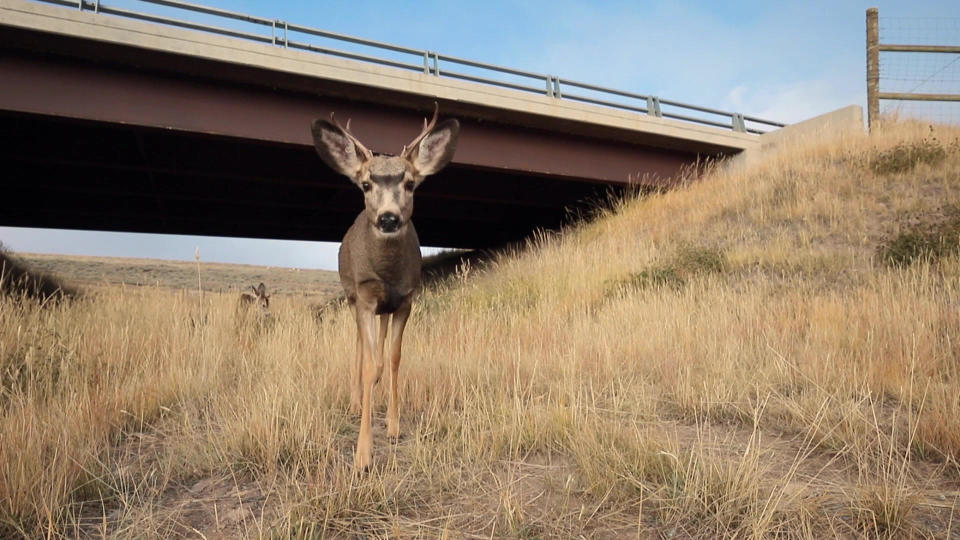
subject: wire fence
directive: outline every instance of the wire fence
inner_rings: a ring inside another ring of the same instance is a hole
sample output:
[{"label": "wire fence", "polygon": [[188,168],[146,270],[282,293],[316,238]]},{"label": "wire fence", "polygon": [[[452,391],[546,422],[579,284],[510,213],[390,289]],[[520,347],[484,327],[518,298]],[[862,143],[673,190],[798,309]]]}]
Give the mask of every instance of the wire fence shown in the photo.
[{"label": "wire fence", "polygon": [[586,103],[696,124],[728,129],[732,131],[759,134],[785,125],[781,123],[740,113],[684,103],[655,96],[608,88],[544,73],[533,72],[466,59],[428,50],[423,50],[341,34],[298,24],[175,0],[33,0],[111,16],[116,16],[222,35],[291,49],[295,49],[436,76],[542,95],[552,98]]},{"label": "wire fence", "polygon": [[[882,117],[913,118],[936,123],[960,125],[960,18],[899,18],[879,17],[875,7],[867,11],[868,63],[868,113],[871,123]],[[876,64],[872,65],[871,54]]]}]

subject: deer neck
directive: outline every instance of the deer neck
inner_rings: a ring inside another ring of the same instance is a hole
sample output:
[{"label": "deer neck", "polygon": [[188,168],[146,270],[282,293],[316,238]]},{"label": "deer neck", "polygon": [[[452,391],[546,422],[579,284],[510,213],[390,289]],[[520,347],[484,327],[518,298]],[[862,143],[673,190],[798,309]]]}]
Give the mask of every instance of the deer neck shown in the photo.
[{"label": "deer neck", "polygon": [[402,231],[398,234],[387,236],[380,234],[371,223],[365,228],[366,232],[364,240],[365,245],[366,263],[370,269],[385,282],[398,284],[409,281],[416,276],[419,277],[420,264],[419,242],[412,223],[407,223]]}]

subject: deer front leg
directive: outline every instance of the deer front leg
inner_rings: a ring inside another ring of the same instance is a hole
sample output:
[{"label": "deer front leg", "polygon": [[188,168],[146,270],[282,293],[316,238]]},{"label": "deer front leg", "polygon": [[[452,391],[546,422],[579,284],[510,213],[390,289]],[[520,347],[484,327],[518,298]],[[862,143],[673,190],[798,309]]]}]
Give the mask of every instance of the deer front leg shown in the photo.
[{"label": "deer front leg", "polygon": [[391,362],[390,394],[387,415],[387,432],[389,437],[399,437],[398,400],[398,373],[401,355],[402,338],[406,323],[410,314],[412,300],[408,298],[406,302],[393,314],[392,322],[390,358]]},{"label": "deer front leg", "polygon": [[377,346],[377,366],[375,384],[380,382],[384,366],[384,345],[386,340],[391,314],[384,314],[379,316],[380,320],[378,341]]},{"label": "deer front leg", "polygon": [[368,469],[372,463],[372,396],[376,375],[376,368],[374,357],[376,344],[375,315],[372,307],[362,307],[358,306],[357,316],[361,337],[362,362],[361,371],[361,422],[355,456],[355,468],[362,470]]},{"label": "deer front leg", "polygon": [[359,316],[357,316],[357,334],[355,362],[351,379],[351,413],[359,413],[361,409],[362,377],[362,332],[359,321]]}]

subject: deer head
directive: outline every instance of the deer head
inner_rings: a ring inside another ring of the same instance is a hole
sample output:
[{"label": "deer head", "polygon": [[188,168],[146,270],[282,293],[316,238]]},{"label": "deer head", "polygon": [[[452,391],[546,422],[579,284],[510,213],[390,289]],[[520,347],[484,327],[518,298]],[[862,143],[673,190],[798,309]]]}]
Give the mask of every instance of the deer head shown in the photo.
[{"label": "deer head", "polygon": [[257,299],[257,302],[261,309],[265,311],[269,309],[269,301],[270,297],[267,293],[265,285],[262,282],[256,287],[251,286]]},{"label": "deer head", "polygon": [[250,286],[253,293],[245,292],[241,294],[240,301],[240,307],[245,309],[249,307],[255,305],[259,307],[261,313],[265,314],[269,314],[269,302],[270,298],[265,286],[262,282],[257,286]]},{"label": "deer head", "polygon": [[331,168],[347,177],[363,191],[366,217],[379,234],[386,236],[398,235],[406,229],[413,211],[413,199],[414,191],[426,177],[437,172],[447,165],[454,153],[459,131],[459,122],[452,118],[437,124],[437,106],[430,122],[425,120],[423,129],[419,135],[403,148],[399,156],[375,155],[349,132],[349,120],[345,128],[336,122],[331,114],[330,120],[318,120],[313,123],[312,130],[316,150],[323,161]]}]

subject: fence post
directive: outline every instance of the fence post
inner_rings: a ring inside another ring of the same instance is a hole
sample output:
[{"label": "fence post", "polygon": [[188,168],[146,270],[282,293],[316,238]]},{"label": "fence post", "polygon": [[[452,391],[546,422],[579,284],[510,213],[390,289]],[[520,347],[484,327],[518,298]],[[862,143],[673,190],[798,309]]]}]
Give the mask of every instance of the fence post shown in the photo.
[{"label": "fence post", "polygon": [[868,130],[872,131],[874,127],[879,121],[879,47],[878,24],[878,8],[873,7],[866,10],[866,31],[867,45],[866,49],[867,57],[866,69],[867,75],[867,110]]}]

